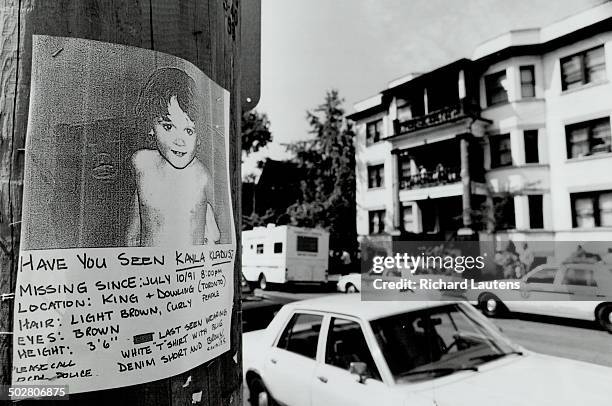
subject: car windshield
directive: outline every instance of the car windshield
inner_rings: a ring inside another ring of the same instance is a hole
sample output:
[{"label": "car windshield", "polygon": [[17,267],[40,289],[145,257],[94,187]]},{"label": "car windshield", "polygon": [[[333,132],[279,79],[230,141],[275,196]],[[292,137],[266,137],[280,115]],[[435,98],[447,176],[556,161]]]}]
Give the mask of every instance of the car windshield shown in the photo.
[{"label": "car windshield", "polygon": [[371,325],[379,345],[391,372],[398,383],[425,380],[463,370],[477,371],[479,365],[511,354],[520,354],[517,348],[475,310],[468,306],[456,303],[444,305],[412,312],[400,314],[371,321]]}]

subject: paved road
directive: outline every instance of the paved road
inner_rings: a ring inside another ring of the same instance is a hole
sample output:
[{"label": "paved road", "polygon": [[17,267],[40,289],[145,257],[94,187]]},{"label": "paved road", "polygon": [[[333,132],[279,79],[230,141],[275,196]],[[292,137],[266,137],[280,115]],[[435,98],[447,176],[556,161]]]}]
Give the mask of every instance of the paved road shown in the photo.
[{"label": "paved road", "polygon": [[[594,323],[578,321],[568,319],[552,318],[528,315],[517,315],[509,318],[491,319],[503,330],[504,334],[527,349],[546,354],[604,365],[612,367],[612,335],[599,329]],[[285,301],[300,300],[329,294],[325,292],[300,289],[293,292],[279,291],[262,291],[256,290],[256,294],[272,297]]]},{"label": "paved road", "polygon": [[593,363],[612,367],[612,335],[599,329],[594,323],[575,321],[567,319],[550,318],[528,315],[519,315],[513,318],[501,319],[495,319],[494,322],[501,327],[505,335],[509,337],[526,348],[541,353]]}]

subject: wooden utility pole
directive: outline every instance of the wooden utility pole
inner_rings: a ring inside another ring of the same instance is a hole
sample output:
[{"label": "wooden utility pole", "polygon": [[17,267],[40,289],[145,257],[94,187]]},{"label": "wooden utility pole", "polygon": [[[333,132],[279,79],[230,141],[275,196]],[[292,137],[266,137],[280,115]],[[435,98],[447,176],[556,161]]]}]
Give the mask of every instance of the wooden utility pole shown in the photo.
[{"label": "wooden utility pole", "polygon": [[[0,385],[10,385],[12,342],[12,299],[3,295],[14,293],[19,247],[24,151],[28,114],[32,49],[32,36],[36,34],[89,39],[161,51],[187,60],[195,65],[213,80],[230,92],[230,178],[236,235],[240,236],[240,135],[241,99],[240,95],[241,59],[240,0],[130,0],[120,1],[98,0],[0,0],[0,88],[0,292],[3,296],[0,307]],[[241,366],[240,255],[238,237],[234,279],[234,302],[231,331],[231,350],[220,357],[178,376],[152,383],[99,392],[72,395],[68,404],[141,405],[241,405]],[[202,391],[201,401],[193,403],[192,393]]]}]

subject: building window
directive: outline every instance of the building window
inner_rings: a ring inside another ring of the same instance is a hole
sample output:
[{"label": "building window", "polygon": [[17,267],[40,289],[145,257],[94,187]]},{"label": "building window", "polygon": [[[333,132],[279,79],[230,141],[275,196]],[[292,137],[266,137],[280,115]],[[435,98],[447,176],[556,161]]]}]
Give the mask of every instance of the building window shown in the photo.
[{"label": "building window", "polygon": [[528,195],[529,217],[530,229],[544,229],[543,214],[543,195]]},{"label": "building window", "polygon": [[385,219],[386,211],[384,210],[378,210],[374,211],[369,211],[369,230],[370,234],[378,234],[384,232],[385,226],[384,221],[385,223]]},{"label": "building window", "polygon": [[402,209],[402,219],[403,227],[404,231],[408,231],[412,232],[413,230],[414,221],[413,214],[413,206],[411,205],[409,206],[404,206]]},{"label": "building window", "polygon": [[411,167],[411,163],[409,159],[402,159],[400,163],[400,167],[401,175],[403,179],[409,178],[412,174]]},{"label": "building window", "polygon": [[384,165],[377,165],[373,166],[368,166],[368,188],[378,188],[384,186]]},{"label": "building window", "polygon": [[521,91],[521,98],[531,98],[535,97],[535,70],[533,65],[527,66],[520,66]]},{"label": "building window", "polygon": [[412,119],[412,111],[410,102],[403,100],[398,100],[397,115],[397,119],[401,122]]},{"label": "building window", "polygon": [[383,121],[384,120],[380,119],[375,121],[367,123],[366,126],[366,145],[370,145],[377,142],[381,140],[382,132]]},{"label": "building window", "polygon": [[490,137],[491,168],[495,168],[499,167],[512,165],[512,159],[510,138],[510,134],[503,134]]},{"label": "building window", "polygon": [[580,193],[575,193],[570,195],[572,205],[573,221],[573,227],[584,228],[607,227],[612,227],[612,190],[600,191]]},{"label": "building window", "polygon": [[263,254],[264,252],[264,244],[257,244],[256,247],[256,254]]},{"label": "building window", "polygon": [[274,253],[282,253],[283,251],[283,243],[281,242],[275,242],[274,245]]},{"label": "building window", "polygon": [[507,92],[505,85],[507,81],[506,78],[506,71],[504,70],[499,72],[488,75],[485,76],[485,86],[487,105],[490,106],[497,104],[504,103],[508,101],[508,97]]},{"label": "building window", "polygon": [[562,90],[568,90],[580,87],[586,84],[600,82],[605,80],[605,55],[603,45],[561,59],[561,70]]},{"label": "building window", "polygon": [[527,130],[523,132],[524,136],[525,160],[526,163],[539,163],[538,137],[538,130]]},{"label": "building window", "polygon": [[569,159],[573,158],[611,152],[611,142],[610,119],[606,117],[603,118],[566,126],[567,151]]}]

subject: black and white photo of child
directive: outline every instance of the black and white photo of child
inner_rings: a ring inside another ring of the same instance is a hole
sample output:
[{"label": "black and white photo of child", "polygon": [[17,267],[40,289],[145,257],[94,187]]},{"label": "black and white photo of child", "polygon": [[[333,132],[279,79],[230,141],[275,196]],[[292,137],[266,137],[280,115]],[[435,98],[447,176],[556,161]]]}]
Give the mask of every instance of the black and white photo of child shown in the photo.
[{"label": "black and white photo of child", "polygon": [[219,242],[220,234],[213,208],[208,199],[213,195],[211,174],[194,154],[203,134],[209,131],[199,116],[202,102],[194,80],[182,70],[175,68],[160,68],[152,74],[140,94],[136,114],[144,123],[143,128],[149,128],[148,135],[153,138],[155,149],[142,149],[135,152],[131,158],[136,187],[127,238],[127,246],[196,245]]}]

